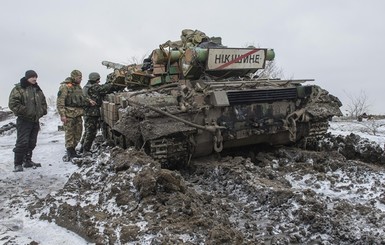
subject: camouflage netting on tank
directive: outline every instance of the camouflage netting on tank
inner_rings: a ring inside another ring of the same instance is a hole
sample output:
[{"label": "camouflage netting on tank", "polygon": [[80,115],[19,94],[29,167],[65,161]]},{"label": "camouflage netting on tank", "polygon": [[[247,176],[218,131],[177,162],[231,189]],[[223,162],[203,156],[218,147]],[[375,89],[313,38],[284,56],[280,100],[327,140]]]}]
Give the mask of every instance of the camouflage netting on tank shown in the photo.
[{"label": "camouflage netting on tank", "polygon": [[176,41],[170,41],[170,40],[161,45],[160,46],[164,48],[169,47],[173,49],[185,48],[199,45],[200,43],[209,41],[211,39],[203,32],[198,30],[184,29],[181,33],[180,40]]}]

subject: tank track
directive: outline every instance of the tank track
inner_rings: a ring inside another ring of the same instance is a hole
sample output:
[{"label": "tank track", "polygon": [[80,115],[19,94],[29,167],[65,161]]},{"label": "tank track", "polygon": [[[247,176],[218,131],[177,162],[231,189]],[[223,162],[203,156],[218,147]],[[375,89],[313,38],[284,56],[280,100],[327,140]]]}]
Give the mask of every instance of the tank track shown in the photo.
[{"label": "tank track", "polygon": [[180,167],[188,162],[190,151],[189,143],[186,137],[164,137],[156,139],[149,141],[149,154],[153,159],[157,161],[161,164],[163,168],[175,168]]},{"label": "tank track", "polygon": [[301,148],[311,150],[317,150],[318,141],[326,134],[329,127],[329,124],[328,119],[323,119],[325,120],[320,120],[316,122],[310,122],[309,131],[308,135],[302,139],[296,144]]},{"label": "tank track", "polygon": [[311,122],[310,125],[309,132],[309,136],[307,137],[314,137],[321,136],[326,134],[329,127],[329,124],[327,119],[324,120],[316,122]]},{"label": "tank track", "polygon": [[[188,163],[190,156],[190,148],[191,148],[186,136],[178,137],[164,137],[155,139],[149,141],[149,154],[153,159],[157,161],[161,164],[163,168],[175,168],[180,167]],[[324,119],[316,122],[311,122],[308,129],[308,135],[299,141],[297,144],[300,148],[309,149],[316,149],[318,144],[319,139],[326,134],[329,126],[328,120]]]}]

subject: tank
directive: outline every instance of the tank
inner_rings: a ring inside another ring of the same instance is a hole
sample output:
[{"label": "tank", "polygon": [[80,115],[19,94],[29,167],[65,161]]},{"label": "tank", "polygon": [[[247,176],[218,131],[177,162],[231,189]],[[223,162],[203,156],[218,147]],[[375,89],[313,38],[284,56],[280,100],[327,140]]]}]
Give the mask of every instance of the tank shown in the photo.
[{"label": "tank", "polygon": [[262,143],[272,145],[286,145],[301,142],[303,146],[326,133],[329,125],[328,121],[334,116],[342,116],[340,109],[342,105],[338,98],[316,85],[306,85],[311,79],[302,79],[284,80],[263,75],[264,69],[275,57],[274,49],[249,47],[245,48],[231,48],[223,45],[221,37],[209,37],[201,31],[187,29],[182,31],[181,40],[161,44],[140,64],[125,65],[107,61],[101,63],[114,71],[107,76],[107,81],[121,87],[121,91],[106,96],[102,106],[103,135],[115,144],[124,148],[135,147],[144,151],[165,166],[176,166],[188,163],[191,158],[222,152],[228,149],[254,145]]}]

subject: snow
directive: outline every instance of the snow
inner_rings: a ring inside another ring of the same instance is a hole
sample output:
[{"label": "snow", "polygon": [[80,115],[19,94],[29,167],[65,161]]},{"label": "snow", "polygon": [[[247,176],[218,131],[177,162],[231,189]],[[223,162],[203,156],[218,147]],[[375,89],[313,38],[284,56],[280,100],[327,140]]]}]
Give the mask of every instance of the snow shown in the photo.
[{"label": "snow", "polygon": [[[77,165],[61,161],[64,153],[64,132],[58,131],[58,127],[61,123],[54,108],[50,108],[48,114],[40,120],[42,126],[38,138],[37,146],[34,151],[33,160],[42,164],[42,168],[30,169],[24,169],[24,172],[13,172],[13,149],[16,139],[16,130],[12,129],[0,136],[0,196],[0,242],[7,242],[7,244],[28,244],[34,241],[40,244],[91,244],[76,234],[58,226],[54,222],[42,221],[29,212],[27,207],[37,199],[56,192],[62,188],[72,173],[79,171]],[[346,173],[340,171],[328,172],[325,180],[320,180],[309,174],[298,180],[293,176],[286,176],[293,187],[298,189],[309,188],[327,198],[345,199],[350,202],[358,203],[367,202],[374,198],[380,191],[370,192],[374,182],[383,181],[385,174],[383,170],[376,172],[369,172],[365,175],[359,176],[354,180],[354,184],[348,181],[344,184],[352,187],[342,192],[336,192],[327,175],[332,175],[336,178],[343,180]],[[367,121],[360,122],[339,120],[331,122],[330,133],[337,135],[348,135],[352,132],[384,146],[385,142],[385,120]],[[98,195],[90,193],[88,200],[91,204],[98,200]],[[62,197],[69,204],[76,202],[76,197]],[[111,204],[110,210],[113,214],[120,211],[114,208],[115,200],[110,200]],[[15,116],[0,123],[0,127],[10,122],[15,122]],[[376,202],[376,207],[385,212],[385,205]],[[192,238],[187,235],[181,235],[181,239],[187,242]],[[146,225],[146,221],[137,225],[143,229]],[[312,164],[312,159],[308,159],[307,163]],[[143,240],[150,240],[149,236]],[[361,188],[366,192],[360,192]]]},{"label": "snow", "polygon": [[[59,117],[55,112],[55,109],[50,108],[47,116],[41,118],[41,131],[39,132],[37,146],[34,151],[32,160],[41,163],[42,167],[34,169],[27,168],[22,172],[13,172],[13,162],[14,154],[12,150],[16,141],[16,130],[14,129],[5,132],[0,138],[0,187],[1,191],[0,226],[0,242],[9,241],[7,244],[28,244],[32,241],[42,244],[90,244],[78,235],[63,228],[58,226],[53,222],[42,221],[37,219],[30,215],[26,208],[37,197],[43,197],[62,188],[71,174],[77,171],[78,167],[74,164],[62,162],[62,157],[65,151],[64,142],[64,132],[58,131],[58,127],[61,123]],[[16,121],[15,116],[10,119],[0,122],[0,126]]]},{"label": "snow", "polygon": [[[368,192],[366,191],[372,189],[374,182],[381,182],[384,178],[384,173],[369,173],[364,176],[358,176],[355,179],[350,176],[346,176],[346,173],[340,170],[332,172],[331,171],[326,173],[326,177],[333,175],[337,177],[342,181],[336,184],[332,184],[327,178],[324,180],[320,180],[309,174],[304,175],[300,181],[295,180],[292,176],[287,176],[287,179],[291,182],[293,188],[302,189],[308,188],[310,186],[314,186],[314,188],[310,188],[316,193],[320,194],[326,198],[337,199],[343,199],[348,201],[351,203],[365,203],[369,202],[377,197],[381,195],[382,191],[372,192]],[[384,212],[385,210],[383,205],[377,205],[377,208]]]},{"label": "snow", "polygon": [[380,146],[384,147],[385,141],[385,119],[379,120],[365,120],[365,119],[361,122],[354,120],[347,121],[345,120],[335,120],[330,123],[329,133],[330,132],[335,135],[341,135],[345,136],[351,134],[349,133],[354,133],[360,136],[368,139],[371,141],[377,142]]}]

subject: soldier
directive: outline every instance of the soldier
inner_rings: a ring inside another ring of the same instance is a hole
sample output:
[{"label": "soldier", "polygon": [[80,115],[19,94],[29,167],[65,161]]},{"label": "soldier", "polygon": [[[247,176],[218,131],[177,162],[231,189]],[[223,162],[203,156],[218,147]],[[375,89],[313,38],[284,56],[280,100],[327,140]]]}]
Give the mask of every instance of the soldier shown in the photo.
[{"label": "soldier", "polygon": [[100,85],[100,74],[96,72],[89,73],[89,79],[87,84],[83,88],[83,94],[97,103],[95,106],[89,106],[85,107],[84,121],[85,132],[82,139],[83,156],[90,155],[90,150],[93,142],[96,136],[100,119],[101,114],[100,113],[100,108],[102,104],[102,100],[103,96],[116,90],[119,89],[112,83]]},{"label": "soldier", "polygon": [[14,171],[17,172],[23,171],[23,165],[25,168],[32,167],[41,167],[41,165],[32,161],[32,153],[35,147],[36,147],[38,132],[40,128],[39,120],[42,116],[47,114],[47,105],[45,96],[41,89],[37,83],[37,78],[38,76],[36,72],[32,70],[27,70],[23,78],[20,79],[20,83],[16,84],[12,90],[9,97],[9,107],[17,117],[16,125],[17,131],[17,138],[15,147],[13,150],[15,154],[14,159]]},{"label": "soldier", "polygon": [[82,117],[84,113],[84,106],[92,106],[96,104],[93,100],[84,96],[80,84],[82,80],[82,73],[78,70],[73,70],[70,75],[70,77],[66,78],[64,82],[62,82],[58,92],[57,103],[57,109],[59,113],[61,121],[63,122],[65,134],[65,145],[67,152],[67,160],[72,160],[72,158],[79,157],[75,149],[80,140],[82,133],[83,122]]}]

